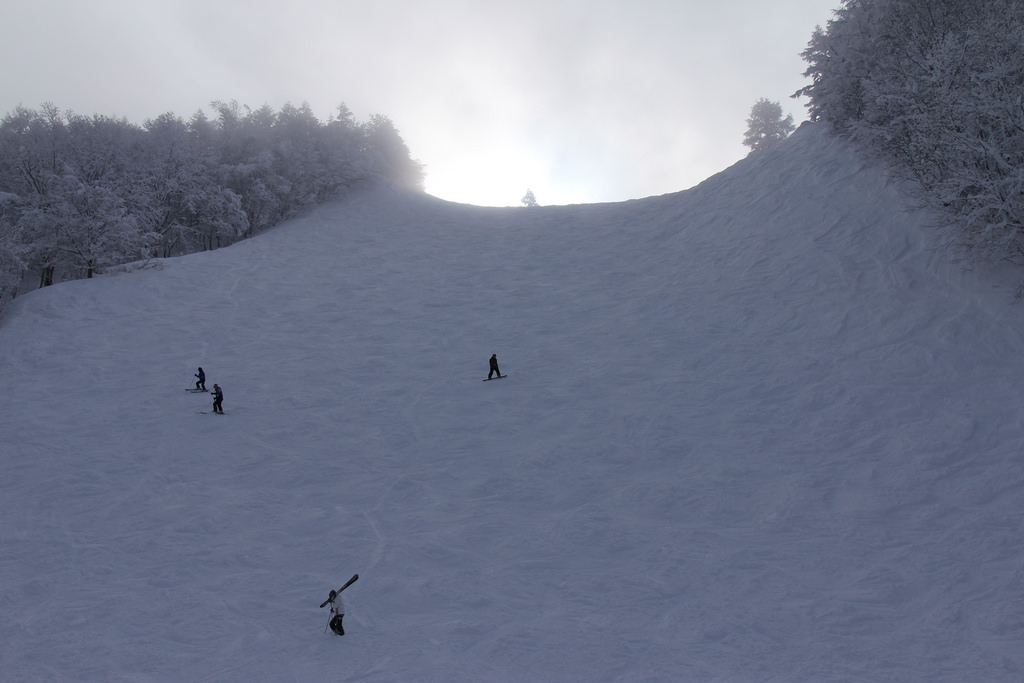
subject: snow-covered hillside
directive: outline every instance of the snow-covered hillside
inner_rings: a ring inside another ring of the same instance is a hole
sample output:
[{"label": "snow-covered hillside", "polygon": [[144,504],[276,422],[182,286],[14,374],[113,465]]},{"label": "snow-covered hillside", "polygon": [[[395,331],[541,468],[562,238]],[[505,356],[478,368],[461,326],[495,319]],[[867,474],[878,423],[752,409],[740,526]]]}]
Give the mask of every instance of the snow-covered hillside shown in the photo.
[{"label": "snow-covered hillside", "polygon": [[[166,261],[161,268],[56,286],[19,298],[0,327],[0,679],[51,681],[1019,681],[1024,679],[1024,420],[1024,308],[1013,300],[1014,273],[961,271],[931,245],[927,215],[907,208],[883,173],[817,126],[805,125],[790,139],[682,193],[618,204],[506,209],[475,208],[384,188],[363,188],[282,227],[227,249]],[[346,637],[325,633],[327,593],[357,571],[362,578],[347,591]],[[185,392],[198,365],[225,390],[227,416],[208,415],[210,396]],[[481,383],[494,352],[508,378]]]}]

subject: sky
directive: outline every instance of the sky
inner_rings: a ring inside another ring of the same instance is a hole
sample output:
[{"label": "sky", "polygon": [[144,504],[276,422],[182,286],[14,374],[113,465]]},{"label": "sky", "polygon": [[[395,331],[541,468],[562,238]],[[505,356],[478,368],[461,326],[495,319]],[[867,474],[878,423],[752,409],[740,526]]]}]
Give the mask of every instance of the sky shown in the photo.
[{"label": "sky", "polygon": [[31,3],[0,2],[0,24],[8,29],[0,47],[0,114],[21,105],[34,109],[46,102],[77,113],[125,117],[136,124],[168,112],[187,118],[217,99],[254,107],[306,103],[324,121],[344,102],[361,122],[378,113],[390,117],[416,159],[425,164],[427,193],[449,200],[489,206],[517,206],[528,188],[542,205],[620,201],[682,190],[692,186],[747,155],[742,140],[751,106],[761,97],[780,102],[797,123],[806,119],[804,101],[789,97],[806,83],[801,55],[816,25],[824,25],[841,0],[587,0],[496,2],[489,0],[294,0],[288,3],[262,0],[43,0]]}]

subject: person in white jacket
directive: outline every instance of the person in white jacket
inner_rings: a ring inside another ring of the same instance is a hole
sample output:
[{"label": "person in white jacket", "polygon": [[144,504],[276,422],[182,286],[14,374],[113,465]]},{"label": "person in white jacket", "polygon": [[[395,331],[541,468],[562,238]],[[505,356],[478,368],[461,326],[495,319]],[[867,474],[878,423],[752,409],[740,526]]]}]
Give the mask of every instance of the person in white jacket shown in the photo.
[{"label": "person in white jacket", "polygon": [[329,622],[329,626],[336,634],[340,636],[344,635],[344,629],[342,623],[345,609],[343,601],[340,595],[336,591],[331,590],[329,595],[330,609],[332,616]]}]

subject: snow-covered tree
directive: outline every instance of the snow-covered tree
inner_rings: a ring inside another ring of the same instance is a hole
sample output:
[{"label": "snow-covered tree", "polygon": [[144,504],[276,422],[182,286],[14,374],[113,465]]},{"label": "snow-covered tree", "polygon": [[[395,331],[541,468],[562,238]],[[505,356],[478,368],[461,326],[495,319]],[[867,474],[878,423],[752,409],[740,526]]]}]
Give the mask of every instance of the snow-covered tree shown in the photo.
[{"label": "snow-covered tree", "polygon": [[21,223],[33,239],[28,248],[38,264],[70,274],[80,274],[88,278],[106,267],[146,257],[157,235],[140,230],[135,216],[129,212],[123,199],[109,186],[99,182],[86,183],[74,176],[62,176],[59,192],[42,202],[37,202],[23,216]]},{"label": "snow-covered tree", "polygon": [[744,137],[743,144],[750,148],[752,152],[762,151],[783,140],[791,134],[795,128],[792,115],[783,116],[783,110],[779,102],[761,98],[752,106],[749,118],[747,120],[748,127]]},{"label": "snow-covered tree", "polygon": [[223,246],[266,229],[363,178],[380,177],[412,188],[422,188],[422,165],[414,161],[390,119],[377,115],[364,124],[357,123],[344,103],[326,124],[318,121],[308,104],[253,110],[238,103],[214,101],[214,119],[199,111],[187,122],[168,112],[137,127],[124,119],[76,115],[46,103],[38,111],[20,107],[0,119],[0,193],[6,208],[0,219],[0,299],[11,290],[2,269],[25,268],[38,272],[40,287],[53,283],[56,272],[62,277],[88,277],[110,266],[145,257],[168,256]]},{"label": "snow-covered tree", "polygon": [[421,163],[412,159],[407,146],[400,136],[392,121],[386,116],[376,114],[371,116],[369,121],[363,126],[365,151],[368,162],[368,170],[371,174],[386,178],[399,185],[420,190],[423,184],[423,167]]},{"label": "snow-covered tree", "polygon": [[533,189],[528,189],[525,194],[521,199],[521,203],[526,207],[538,207],[539,204],[532,190]]},{"label": "snow-covered tree", "polygon": [[16,195],[0,192],[0,312],[17,293],[18,288],[25,265],[23,260],[24,248],[20,238],[17,222],[18,207],[18,199]]},{"label": "snow-covered tree", "polygon": [[796,93],[808,97],[811,119],[829,121],[838,132],[866,143],[885,156],[897,172],[917,182],[927,204],[948,213],[954,228],[950,239],[971,254],[1024,261],[1024,109],[1020,95],[1024,90],[1024,3],[1020,0],[846,0],[825,29],[817,28],[804,55],[812,83]]}]

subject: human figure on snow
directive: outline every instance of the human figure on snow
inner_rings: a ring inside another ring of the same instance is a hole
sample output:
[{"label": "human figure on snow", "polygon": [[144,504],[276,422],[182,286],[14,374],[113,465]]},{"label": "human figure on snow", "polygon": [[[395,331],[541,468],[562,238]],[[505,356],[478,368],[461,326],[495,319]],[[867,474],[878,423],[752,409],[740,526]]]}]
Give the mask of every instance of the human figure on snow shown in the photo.
[{"label": "human figure on snow", "polygon": [[492,375],[497,374],[499,378],[502,376],[499,369],[496,354],[492,354],[491,358],[489,359],[490,371],[488,375],[488,379],[492,379]]},{"label": "human figure on snow", "polygon": [[196,390],[206,391],[205,382],[206,376],[204,371],[202,367],[200,366],[197,373],[194,375],[197,379],[196,386]]},{"label": "human figure on snow", "polygon": [[214,398],[213,399],[213,412],[223,414],[222,404],[223,400],[223,392],[219,385],[215,383],[213,391]]},{"label": "human figure on snow", "polygon": [[344,613],[344,604],[340,595],[335,590],[331,590],[329,596],[330,610],[332,615],[329,622],[329,626],[333,632],[340,636],[344,635],[343,621]]}]

